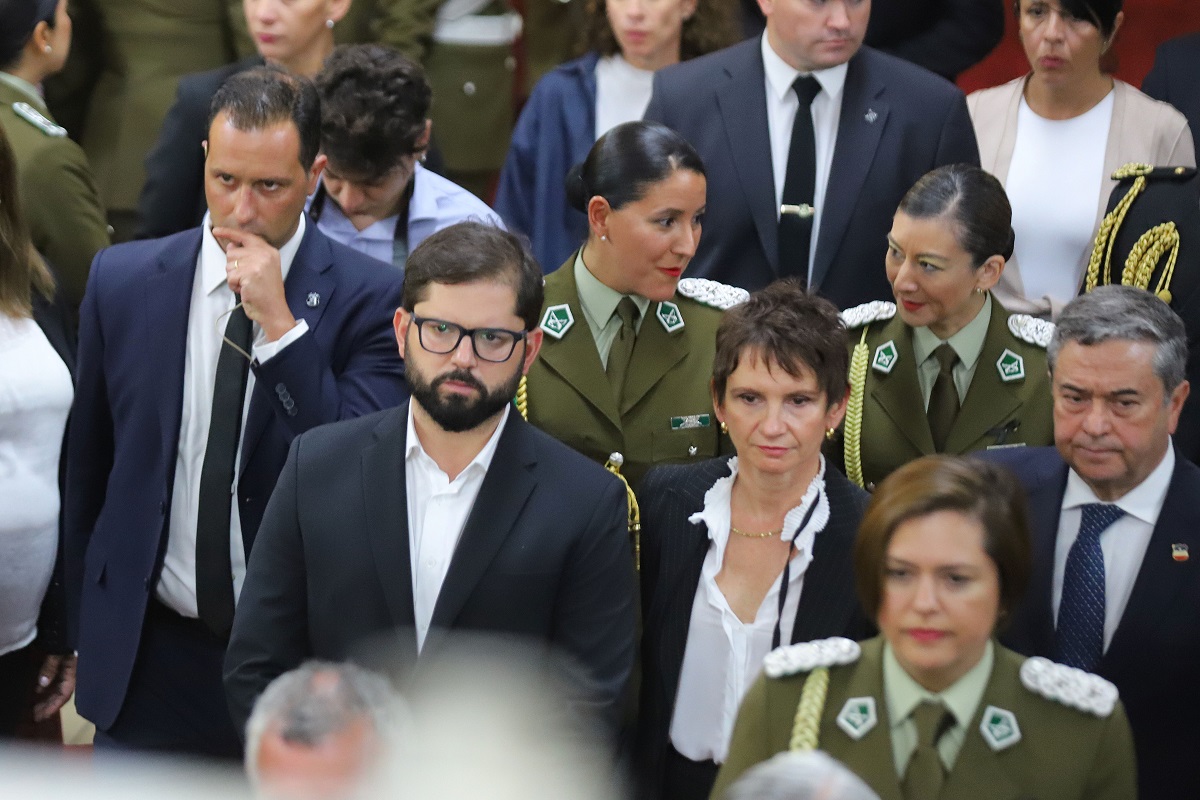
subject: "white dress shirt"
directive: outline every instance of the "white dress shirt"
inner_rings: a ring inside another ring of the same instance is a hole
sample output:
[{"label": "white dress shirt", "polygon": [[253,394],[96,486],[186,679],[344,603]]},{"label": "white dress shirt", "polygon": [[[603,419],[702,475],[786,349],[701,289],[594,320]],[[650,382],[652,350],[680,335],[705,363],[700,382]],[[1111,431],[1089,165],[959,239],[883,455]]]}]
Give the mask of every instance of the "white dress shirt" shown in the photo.
[{"label": "white dress shirt", "polygon": [[[167,547],[156,595],[166,605],[186,617],[197,617],[196,584],[196,535],[201,474],[210,426],[217,365],[229,312],[235,307],[235,296],[226,281],[226,253],[212,235],[210,217],[206,214],[202,224],[202,242],[193,284],[187,329],[183,387],[183,403],[170,511]],[[239,437],[234,482],[231,488],[230,552],[236,599],[245,576],[246,559],[236,492],[236,476],[240,471],[242,441]],[[302,319],[276,342],[264,342],[265,335],[257,323],[253,324],[254,340],[252,355],[263,364],[308,331],[307,323]],[[296,232],[280,250],[281,273],[286,280],[306,227],[303,213]],[[254,370],[249,371],[243,406],[241,432],[244,437],[246,416],[255,385]]]},{"label": "white dress shirt", "polygon": [[[824,487],[825,461],[821,456],[820,468],[798,506],[786,513],[780,538],[784,541],[794,540],[796,551],[790,563],[788,590],[782,614],[777,607],[783,576],[781,572],[764,598],[752,623],[742,622],[732,610],[716,581],[731,533],[731,493],[738,471],[736,456],[729,459],[731,475],[720,479],[706,492],[703,509],[690,517],[689,522],[705,525],[711,542],[695,594],[670,729],[670,741],[677,752],[694,761],[711,760],[721,764],[726,759],[738,708],[760,670],[764,658],[771,649],[774,628],[778,619],[783,643],[790,641],[807,568],[811,562],[815,537],[827,524],[830,512]],[[797,530],[808,510],[815,502],[816,507],[806,527]]]},{"label": "white dress shirt", "polygon": [[491,463],[511,407],[506,405],[496,429],[483,448],[452,482],[423,448],[413,423],[413,410],[410,402],[408,415],[405,463],[409,541],[416,635],[418,652],[422,649],[430,626],[434,609],[457,545]]},{"label": "white dress shirt", "polygon": [[[764,32],[761,43],[765,75],[767,117],[775,190],[775,211],[778,218],[786,172],[793,125],[800,103],[791,85],[802,73],[789,65],[772,49]],[[825,196],[830,174],[839,125],[843,91],[849,64],[845,63],[828,69],[814,71],[810,74],[820,83],[822,90],[812,102],[811,109],[814,129],[816,158],[813,229],[811,240],[808,275],[810,279],[812,258],[816,252]]]},{"label": "white dress shirt", "polygon": [[[1114,503],[1126,513],[1100,535],[1105,571],[1105,601],[1104,647],[1106,651],[1126,607],[1166,496],[1175,465],[1174,447],[1169,444],[1164,458],[1145,480]],[[1057,621],[1061,601],[1066,561],[1070,549],[1078,536],[1084,504],[1102,502],[1072,468],[1069,473],[1063,500],[1056,542],[1052,596],[1054,617]],[[1170,553],[1159,553],[1156,557],[1169,558]]]}]

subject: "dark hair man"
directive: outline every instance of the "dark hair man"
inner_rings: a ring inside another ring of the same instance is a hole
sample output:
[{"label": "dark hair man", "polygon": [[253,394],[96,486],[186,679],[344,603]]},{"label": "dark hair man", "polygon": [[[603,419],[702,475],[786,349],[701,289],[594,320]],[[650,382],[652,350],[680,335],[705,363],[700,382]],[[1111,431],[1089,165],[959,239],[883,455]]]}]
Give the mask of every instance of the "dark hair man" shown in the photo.
[{"label": "dark hair man", "polygon": [[202,227],[157,240],[119,245],[96,255],[82,309],[75,412],[69,436],[64,552],[69,609],[80,658],[77,695],[80,712],[97,725],[97,747],[161,749],[237,758],[240,741],[225,707],[219,671],[237,595],[265,506],[293,438],[311,427],[395,405],[404,398],[403,369],[386,324],[400,299],[400,277],[352,250],[330,241],[303,218],[304,203],[324,163],[318,151],[319,99],[310,82],[269,67],[231,77],[214,98],[206,147],[205,190],[209,211]]}]

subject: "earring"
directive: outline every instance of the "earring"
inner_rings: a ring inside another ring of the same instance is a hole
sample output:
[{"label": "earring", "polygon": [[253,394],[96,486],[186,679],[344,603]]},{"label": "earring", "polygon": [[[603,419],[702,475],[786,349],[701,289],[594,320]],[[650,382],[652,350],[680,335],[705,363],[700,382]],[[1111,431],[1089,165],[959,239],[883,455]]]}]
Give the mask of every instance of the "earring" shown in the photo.
[{"label": "earring", "polygon": [[600,237],[601,241],[608,241],[608,237],[605,235],[603,235]]},{"label": "earring", "polygon": [[728,435],[728,425],[723,421],[721,421],[719,427],[722,434]]},{"label": "earring", "polygon": [[52,46],[48,44],[44,46],[44,52],[48,54],[52,52]]},{"label": "earring", "polygon": [[974,292],[974,293],[978,295],[982,295],[985,294],[985,290],[980,287],[975,287]]},{"label": "earring", "polygon": [[836,428],[826,428],[825,435],[826,440],[831,441],[833,440],[836,434]]},{"label": "earring", "polygon": [[335,21],[331,18],[328,18],[325,23],[328,29],[333,29],[335,25]]}]

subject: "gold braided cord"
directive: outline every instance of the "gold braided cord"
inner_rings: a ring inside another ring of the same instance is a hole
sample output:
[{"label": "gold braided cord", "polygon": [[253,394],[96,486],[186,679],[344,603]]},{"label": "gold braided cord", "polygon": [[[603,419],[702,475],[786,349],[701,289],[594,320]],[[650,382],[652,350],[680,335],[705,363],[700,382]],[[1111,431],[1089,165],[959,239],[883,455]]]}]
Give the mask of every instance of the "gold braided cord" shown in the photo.
[{"label": "gold braided cord", "polygon": [[520,380],[515,399],[515,404],[519,412],[524,420],[528,421],[528,383],[527,376],[523,375]]},{"label": "gold braided cord", "polygon": [[844,425],[844,463],[847,475],[858,487],[865,487],[865,482],[862,467],[862,456],[861,447],[865,388],[868,366],[868,349],[866,341],[869,324],[864,327],[860,341],[855,347],[852,354],[849,372],[851,388]]},{"label": "gold braided cord", "polygon": [[[1086,271],[1085,292],[1090,292],[1098,286],[1111,284],[1111,258],[1118,232],[1130,207],[1146,187],[1146,176],[1153,171],[1153,166],[1139,163],[1129,163],[1113,173],[1112,178],[1118,181],[1136,178],[1131,188],[1113,210],[1103,220],[1096,238]],[[1101,265],[1104,271],[1102,280],[1100,273]]]},{"label": "gold braided cord", "polygon": [[792,732],[789,744],[790,751],[811,751],[818,749],[820,720],[826,700],[829,681],[829,672],[827,667],[820,667],[811,672],[805,682],[794,719]]},{"label": "gold braided cord", "polygon": [[[640,572],[640,510],[636,495],[625,477],[620,471],[623,460],[610,456],[604,465],[605,469],[619,478],[626,488],[628,509],[628,527],[635,559],[635,569]],[[615,452],[613,456],[619,456]]]},{"label": "gold braided cord", "polygon": [[1131,250],[1122,273],[1121,284],[1150,291],[1150,280],[1163,255],[1169,251],[1168,261],[1153,292],[1161,299],[1170,304],[1172,298],[1170,286],[1177,260],[1180,244],[1180,235],[1174,222],[1165,222],[1148,231],[1140,237]]}]

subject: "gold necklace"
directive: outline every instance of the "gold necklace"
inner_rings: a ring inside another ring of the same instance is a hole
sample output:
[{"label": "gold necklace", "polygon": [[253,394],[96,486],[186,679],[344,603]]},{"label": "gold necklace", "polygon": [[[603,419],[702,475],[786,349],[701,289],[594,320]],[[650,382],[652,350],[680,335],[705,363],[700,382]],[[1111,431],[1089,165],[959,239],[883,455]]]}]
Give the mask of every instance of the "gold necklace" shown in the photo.
[{"label": "gold necklace", "polygon": [[761,533],[747,533],[740,530],[731,524],[730,528],[733,533],[740,536],[748,538],[767,538],[776,535],[777,533],[781,533],[782,529],[776,530],[771,530]]}]

